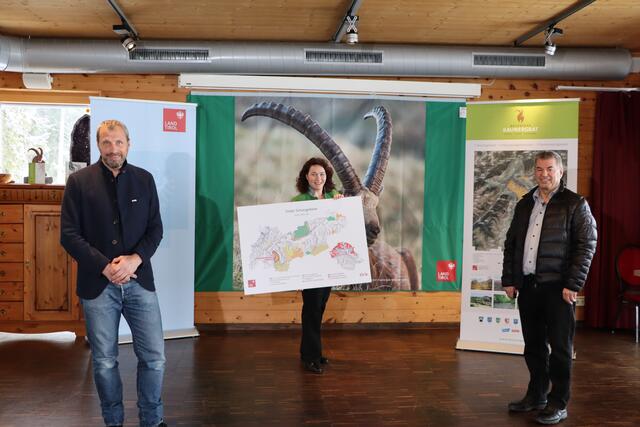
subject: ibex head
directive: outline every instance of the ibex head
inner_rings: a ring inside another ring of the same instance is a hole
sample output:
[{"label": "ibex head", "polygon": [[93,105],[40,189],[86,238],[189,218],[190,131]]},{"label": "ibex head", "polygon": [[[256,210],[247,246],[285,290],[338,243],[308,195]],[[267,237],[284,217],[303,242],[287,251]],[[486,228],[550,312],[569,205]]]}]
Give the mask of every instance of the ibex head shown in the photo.
[{"label": "ibex head", "polygon": [[392,140],[392,126],[391,119],[386,109],[381,106],[376,107],[370,112],[366,114],[364,118],[375,117],[377,126],[377,132],[374,151],[363,184],[354,170],[350,162],[341,149],[324,129],[307,114],[301,112],[290,106],[269,102],[263,102],[252,106],[245,111],[242,117],[242,121],[253,116],[264,116],[278,120],[297,130],[318,147],[323,154],[330,162],[343,185],[345,196],[362,196],[367,241],[370,246],[375,242],[381,229],[377,211],[379,196],[382,189],[382,183],[388,162]]},{"label": "ibex head", "polygon": [[33,163],[42,163],[44,162],[43,157],[43,149],[39,147],[40,148],[29,148],[28,151],[33,151],[36,155],[33,157],[32,162]]}]

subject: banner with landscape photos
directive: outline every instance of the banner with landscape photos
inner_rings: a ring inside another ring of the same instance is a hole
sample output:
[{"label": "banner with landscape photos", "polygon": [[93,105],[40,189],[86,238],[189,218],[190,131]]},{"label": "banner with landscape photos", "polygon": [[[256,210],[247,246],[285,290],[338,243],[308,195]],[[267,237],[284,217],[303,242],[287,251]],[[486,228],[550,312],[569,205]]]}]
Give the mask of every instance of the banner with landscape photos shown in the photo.
[{"label": "banner with landscape photos", "polygon": [[564,179],[568,188],[575,191],[577,183],[578,113],[579,108],[578,99],[552,101],[471,102],[467,107],[467,139],[465,165],[464,238],[460,335],[457,348],[522,354],[524,348],[517,299],[510,299],[503,290],[501,278],[504,242],[517,202],[536,185],[534,179],[535,153],[544,150],[554,150],[562,156],[565,172]]}]

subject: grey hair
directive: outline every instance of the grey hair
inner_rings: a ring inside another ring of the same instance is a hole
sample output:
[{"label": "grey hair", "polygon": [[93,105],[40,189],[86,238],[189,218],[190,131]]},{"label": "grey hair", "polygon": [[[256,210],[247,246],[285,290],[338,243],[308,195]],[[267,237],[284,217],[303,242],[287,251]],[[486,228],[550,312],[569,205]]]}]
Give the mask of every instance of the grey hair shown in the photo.
[{"label": "grey hair", "polygon": [[130,139],[129,136],[129,132],[125,124],[118,120],[112,119],[109,120],[105,120],[98,126],[96,134],[96,139],[99,143],[100,132],[102,128],[106,128],[112,130],[118,127],[120,127],[124,132],[128,143]]},{"label": "grey hair", "polygon": [[536,164],[538,160],[544,160],[554,158],[555,160],[556,165],[559,166],[563,171],[564,169],[562,157],[556,152],[554,151],[541,151],[536,154],[535,158],[535,162]]}]

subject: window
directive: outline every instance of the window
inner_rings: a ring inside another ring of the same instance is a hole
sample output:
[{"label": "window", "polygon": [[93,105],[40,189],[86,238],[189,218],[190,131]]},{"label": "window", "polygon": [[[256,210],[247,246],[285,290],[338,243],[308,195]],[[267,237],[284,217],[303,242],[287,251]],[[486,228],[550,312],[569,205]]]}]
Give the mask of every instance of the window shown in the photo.
[{"label": "window", "polygon": [[64,184],[67,165],[70,155],[71,133],[77,120],[89,111],[88,106],[78,105],[57,105],[0,103],[0,172],[10,173],[15,183],[23,183],[23,179],[28,175],[28,164],[36,154],[28,148],[43,148],[46,175],[52,177],[54,184]]}]

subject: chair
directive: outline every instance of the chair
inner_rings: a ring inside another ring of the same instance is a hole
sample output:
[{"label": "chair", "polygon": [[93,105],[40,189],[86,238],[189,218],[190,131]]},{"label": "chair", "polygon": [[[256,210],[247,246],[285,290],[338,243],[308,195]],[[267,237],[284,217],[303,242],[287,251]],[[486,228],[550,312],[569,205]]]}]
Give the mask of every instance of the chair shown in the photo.
[{"label": "chair", "polygon": [[635,340],[638,344],[639,324],[640,288],[640,246],[636,245],[630,245],[622,248],[615,259],[616,271],[619,287],[618,303],[615,326],[617,325],[621,314],[623,304],[631,304],[635,306]]}]

